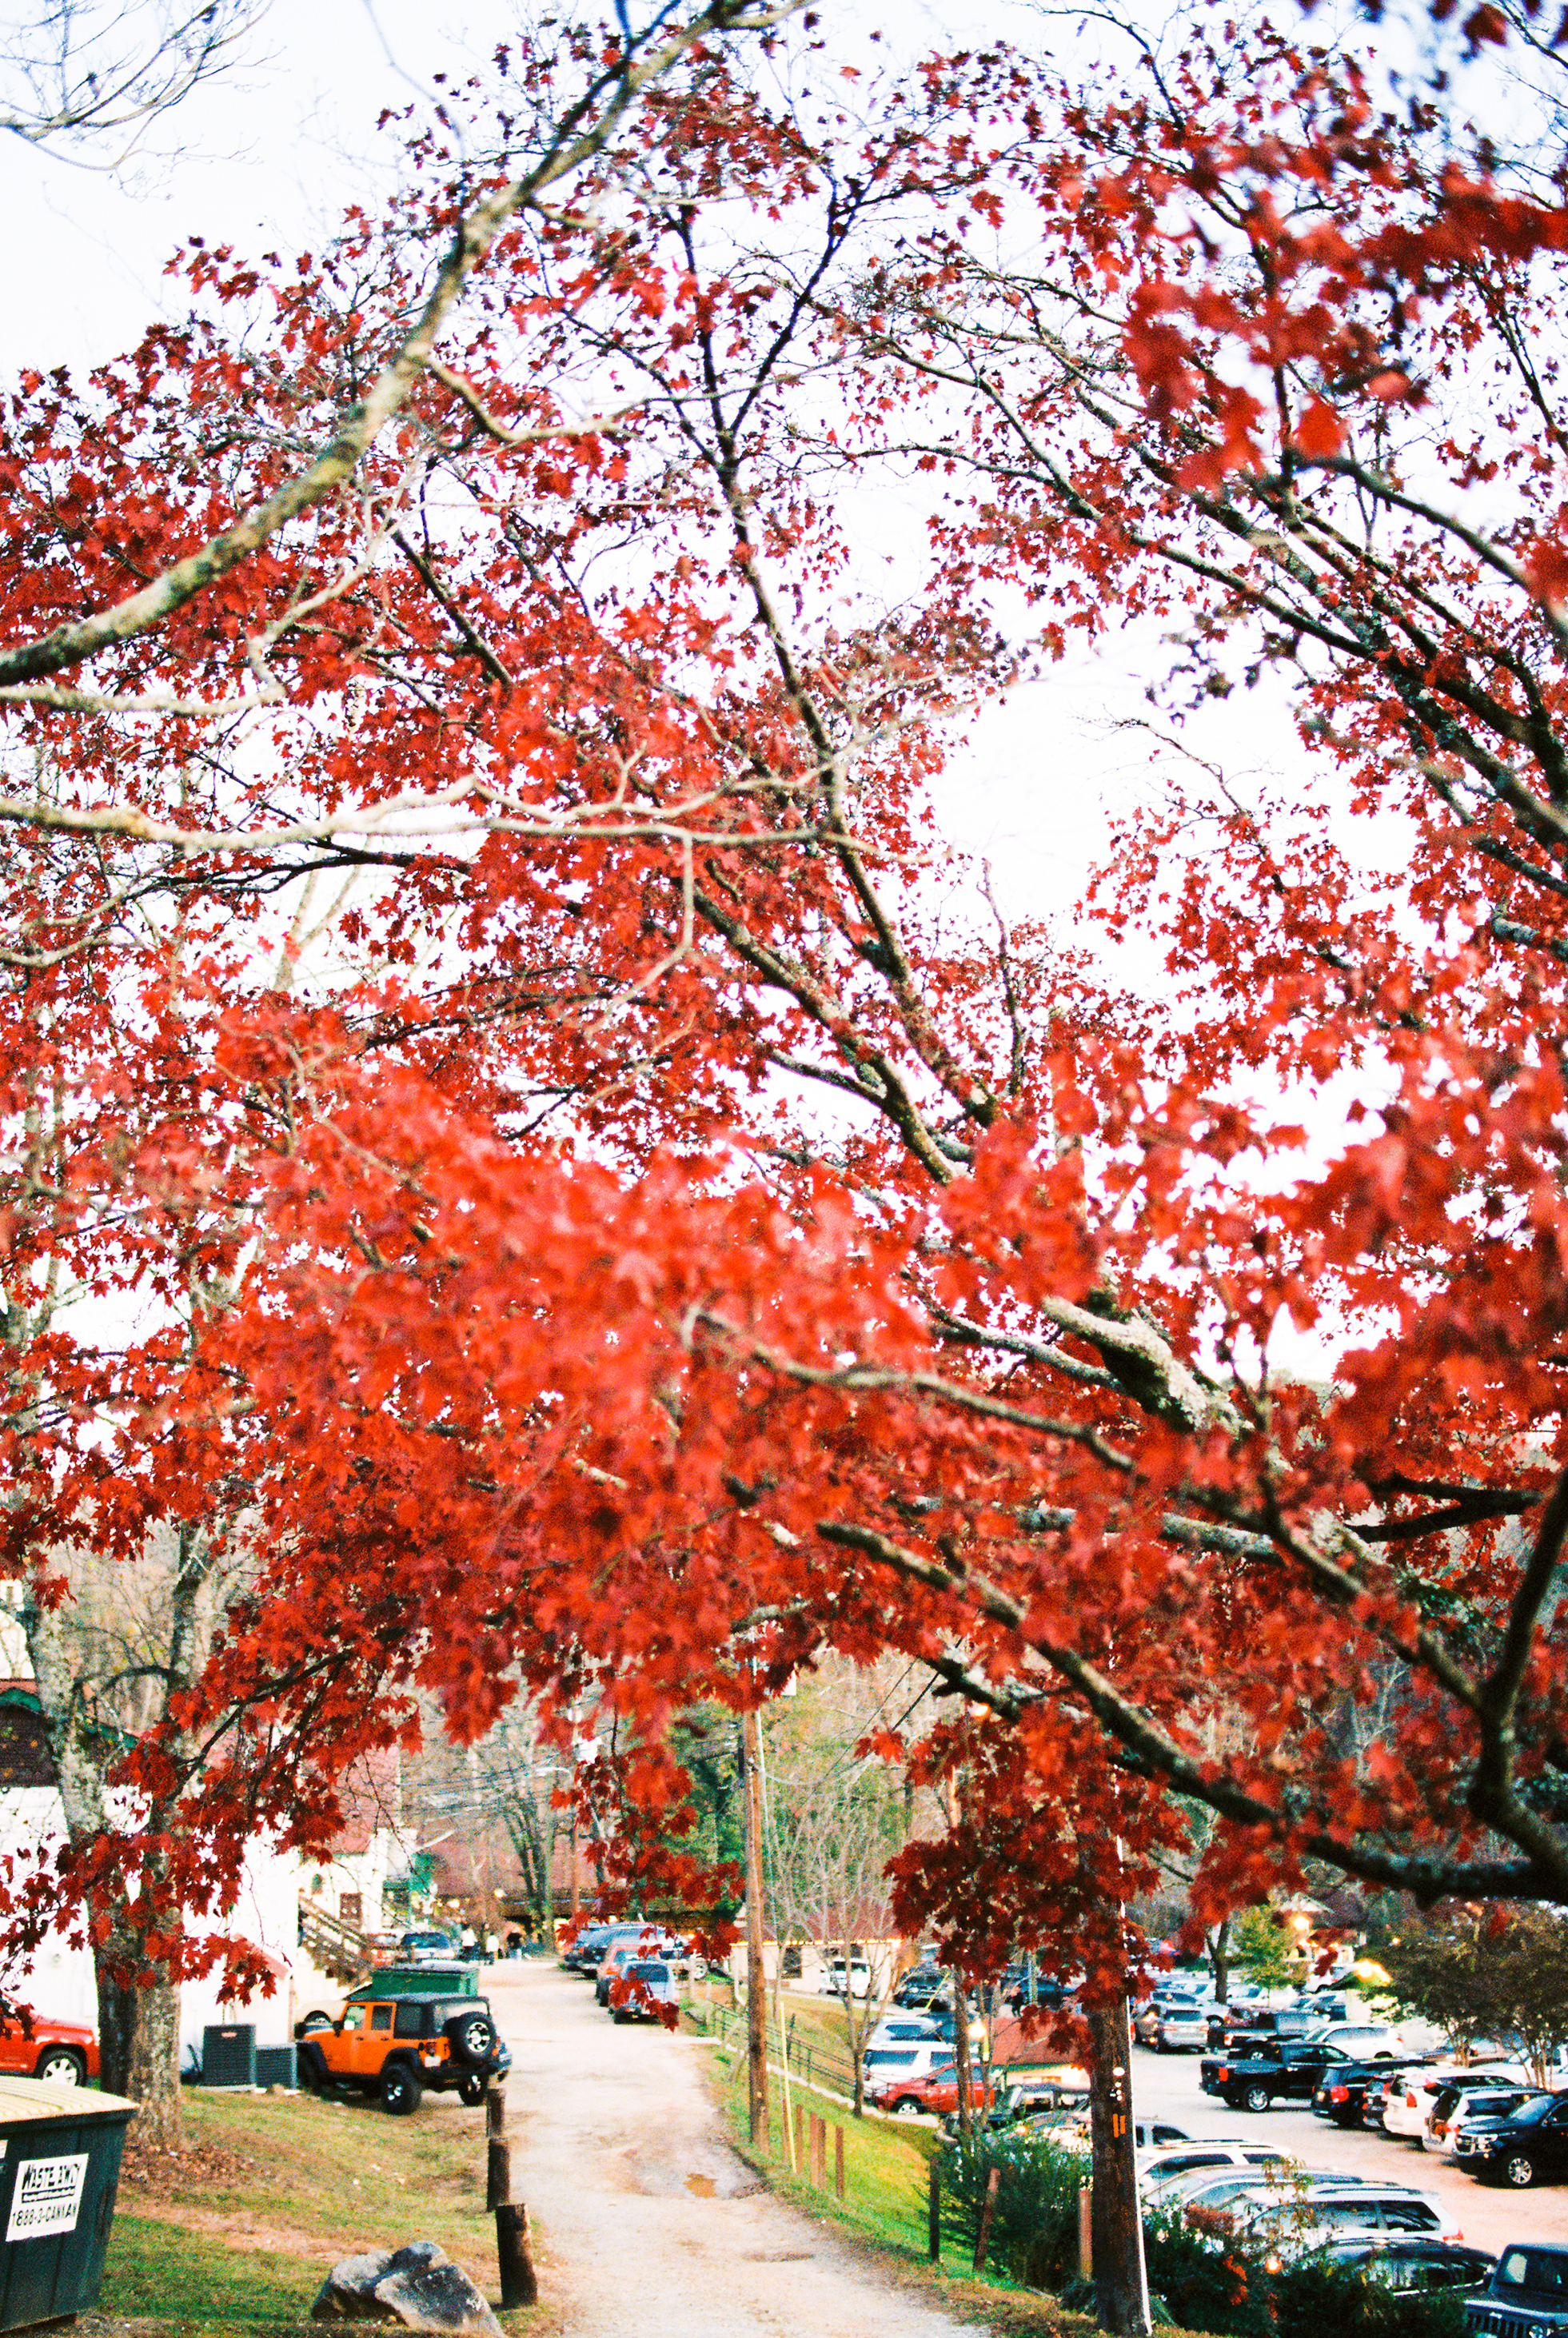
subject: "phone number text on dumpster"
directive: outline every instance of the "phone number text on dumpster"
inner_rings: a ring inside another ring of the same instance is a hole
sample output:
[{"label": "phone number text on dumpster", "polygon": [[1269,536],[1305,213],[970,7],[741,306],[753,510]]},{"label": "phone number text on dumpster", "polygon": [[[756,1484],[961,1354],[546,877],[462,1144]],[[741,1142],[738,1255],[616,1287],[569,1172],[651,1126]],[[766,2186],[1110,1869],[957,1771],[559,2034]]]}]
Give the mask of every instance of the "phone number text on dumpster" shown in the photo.
[{"label": "phone number text on dumpster", "polygon": [[8,2243],[75,2230],[89,2155],[83,2154],[23,2162],[18,2166],[6,2237]]}]

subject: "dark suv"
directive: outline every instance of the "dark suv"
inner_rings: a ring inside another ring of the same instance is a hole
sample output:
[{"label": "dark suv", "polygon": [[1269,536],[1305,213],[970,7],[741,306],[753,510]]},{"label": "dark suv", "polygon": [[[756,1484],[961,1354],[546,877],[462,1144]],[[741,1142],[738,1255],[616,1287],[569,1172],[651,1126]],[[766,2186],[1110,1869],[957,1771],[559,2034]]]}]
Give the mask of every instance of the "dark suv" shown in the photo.
[{"label": "dark suv", "polygon": [[1537,2094],[1506,2118],[1469,2120],[1460,2128],[1455,2144],[1455,2163],[1486,2183],[1521,2188],[1568,2176],[1568,2095]]},{"label": "dark suv", "polygon": [[1487,2333],[1489,2338],[1529,2338],[1568,2330],[1568,2249],[1515,2245],[1503,2251],[1485,2289],[1466,2302],[1465,2324],[1467,2332]]}]

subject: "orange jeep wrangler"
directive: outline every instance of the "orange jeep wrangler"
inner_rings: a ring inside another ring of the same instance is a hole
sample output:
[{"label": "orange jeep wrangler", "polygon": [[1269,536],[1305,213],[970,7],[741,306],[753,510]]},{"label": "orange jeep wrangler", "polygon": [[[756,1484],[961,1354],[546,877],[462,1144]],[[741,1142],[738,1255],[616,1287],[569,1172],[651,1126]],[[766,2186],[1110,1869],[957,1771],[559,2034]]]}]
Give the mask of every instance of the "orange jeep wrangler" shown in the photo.
[{"label": "orange jeep wrangler", "polygon": [[309,2015],[296,2027],[299,2084],[316,2092],[336,2086],[379,2096],[384,2109],[397,2116],[414,2112],[424,2090],[456,2091],[466,2104],[480,2102],[489,2079],[502,2077],[510,2067],[510,2051],[498,2037],[486,2000],[474,1998],[397,1996],[351,2001],[335,2021],[319,2013]]}]

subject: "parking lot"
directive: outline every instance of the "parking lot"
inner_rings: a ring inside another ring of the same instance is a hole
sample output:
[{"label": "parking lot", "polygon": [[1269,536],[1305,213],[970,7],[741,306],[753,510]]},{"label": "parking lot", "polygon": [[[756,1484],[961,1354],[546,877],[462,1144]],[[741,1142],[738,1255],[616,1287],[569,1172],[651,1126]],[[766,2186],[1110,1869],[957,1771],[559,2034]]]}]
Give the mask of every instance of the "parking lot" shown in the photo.
[{"label": "parking lot", "polygon": [[1427,2191],[1455,2213],[1465,2239],[1495,2253],[1513,2242],[1532,2241],[1568,2244],[1568,2184],[1539,2186],[1522,2193],[1481,2185],[1454,2165],[1401,2138],[1386,2137],[1377,2129],[1340,2129],[1304,2107],[1280,2105],[1259,2115],[1235,2110],[1201,2092],[1198,2053],[1163,2055],[1135,2046],[1132,2077],[1135,2111],[1140,2117],[1166,2116],[1192,2134],[1264,2138],[1310,2168],[1370,2175]]}]

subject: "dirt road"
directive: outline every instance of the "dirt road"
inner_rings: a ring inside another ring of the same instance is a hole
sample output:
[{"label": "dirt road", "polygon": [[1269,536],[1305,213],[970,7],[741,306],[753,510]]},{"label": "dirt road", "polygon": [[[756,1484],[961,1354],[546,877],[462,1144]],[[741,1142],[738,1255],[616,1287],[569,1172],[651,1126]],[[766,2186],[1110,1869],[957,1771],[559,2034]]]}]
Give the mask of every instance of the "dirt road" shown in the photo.
[{"label": "dirt road", "polygon": [[616,2027],[594,2006],[589,1984],[534,1961],[490,1968],[483,1979],[514,2056],[506,2089],[514,2193],[530,2205],[544,2298],[560,2313],[563,2338],[744,2338],[771,2331],[808,2338],[981,2338],[974,2324],[961,2324],[895,2286],[818,2224],[775,2199],[720,2138],[701,2078],[709,2045],[647,2026]]}]

